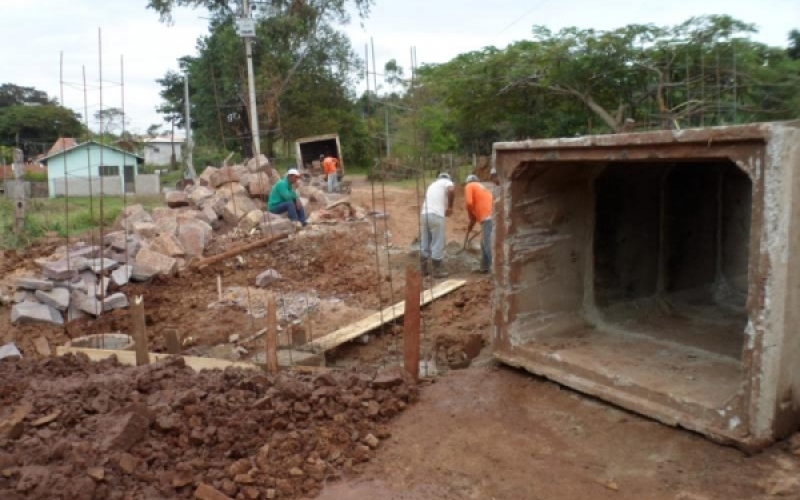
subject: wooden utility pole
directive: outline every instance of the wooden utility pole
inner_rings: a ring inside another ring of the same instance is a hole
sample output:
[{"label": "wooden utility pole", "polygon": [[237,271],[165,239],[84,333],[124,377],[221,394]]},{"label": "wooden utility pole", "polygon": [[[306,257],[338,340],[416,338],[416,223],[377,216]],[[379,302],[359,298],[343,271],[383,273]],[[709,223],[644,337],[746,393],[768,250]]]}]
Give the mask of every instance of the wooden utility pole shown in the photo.
[{"label": "wooden utility pole", "polygon": [[421,276],[420,272],[409,265],[406,269],[406,290],[403,331],[404,351],[404,368],[413,377],[416,382],[419,378],[420,348],[421,302]]},{"label": "wooden utility pole", "polygon": [[143,296],[136,296],[132,301],[130,308],[130,320],[132,337],[135,343],[136,367],[150,364],[149,355],[149,349],[146,329]]},{"label": "wooden utility pole", "polygon": [[22,149],[15,148],[13,152],[13,168],[15,179],[15,232],[18,236],[23,232],[24,228],[26,204],[25,193],[25,188],[23,176],[24,172],[24,155]]},{"label": "wooden utility pole", "polygon": [[186,161],[188,173],[191,179],[196,179],[197,175],[193,163],[193,152],[194,144],[192,134],[191,116],[189,94],[189,77],[188,72],[185,74],[184,83],[185,115],[186,127]]}]

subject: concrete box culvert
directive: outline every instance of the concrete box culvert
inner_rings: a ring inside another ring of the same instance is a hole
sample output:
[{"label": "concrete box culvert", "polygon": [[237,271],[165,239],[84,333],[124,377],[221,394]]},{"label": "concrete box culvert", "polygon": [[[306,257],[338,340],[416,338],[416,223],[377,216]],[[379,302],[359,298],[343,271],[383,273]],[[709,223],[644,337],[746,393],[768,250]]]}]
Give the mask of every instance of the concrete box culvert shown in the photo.
[{"label": "concrete box culvert", "polygon": [[796,430],[800,422],[800,306],[800,121],[740,126],[503,143],[493,146],[501,185],[495,208],[493,346],[497,359],[667,423],[698,431],[716,440],[754,450]]}]

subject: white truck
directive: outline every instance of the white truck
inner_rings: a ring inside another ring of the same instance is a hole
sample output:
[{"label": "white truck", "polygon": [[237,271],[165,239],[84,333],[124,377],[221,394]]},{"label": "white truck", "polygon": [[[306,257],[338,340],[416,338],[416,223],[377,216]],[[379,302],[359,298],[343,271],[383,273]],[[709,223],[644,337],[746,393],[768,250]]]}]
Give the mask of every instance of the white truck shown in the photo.
[{"label": "white truck", "polygon": [[344,176],[345,166],[342,156],[342,152],[338,134],[329,134],[297,139],[295,143],[297,167],[301,172],[313,175],[317,175],[322,173],[321,157],[331,155],[338,159],[339,163],[339,175],[340,179]]}]

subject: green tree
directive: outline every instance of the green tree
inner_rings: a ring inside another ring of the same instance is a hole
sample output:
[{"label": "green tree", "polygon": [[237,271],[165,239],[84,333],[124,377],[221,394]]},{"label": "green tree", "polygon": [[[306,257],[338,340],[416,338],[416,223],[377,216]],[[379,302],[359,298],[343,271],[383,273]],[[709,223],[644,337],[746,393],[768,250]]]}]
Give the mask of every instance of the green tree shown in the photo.
[{"label": "green tree", "polygon": [[33,104],[29,103],[0,107],[0,145],[8,146],[19,145],[28,157],[44,152],[60,137],[80,137],[85,133],[85,129],[80,120],[80,116],[70,110],[55,104]]},{"label": "green tree", "polygon": [[[346,1],[274,2],[256,12],[257,27],[253,62],[255,75],[260,126],[265,153],[274,157],[276,144],[319,132],[340,132],[345,150],[351,134],[357,134],[358,128],[347,125],[358,122],[350,93],[353,72],[358,69],[359,63],[346,36],[335,29],[335,24],[349,21]],[[241,4],[234,2],[151,2],[151,6],[167,17],[175,5],[207,6],[212,14],[210,34],[198,40],[198,54],[181,58],[181,68],[189,74],[193,128],[197,142],[216,142],[228,150],[240,151],[250,157],[250,114],[242,42],[236,33],[232,18]],[[183,108],[183,81],[181,75],[172,71],[160,80],[164,104],[158,109],[167,116],[174,116],[180,126],[183,119],[177,112]],[[363,15],[367,12],[371,1],[360,0],[353,2]]]},{"label": "green tree", "polygon": [[48,97],[44,91],[38,90],[32,87],[26,87],[20,86],[10,83],[5,83],[0,86],[0,108],[19,105],[54,105],[58,103],[55,100]]},{"label": "green tree", "polygon": [[791,59],[796,60],[800,59],[800,30],[795,29],[790,32],[789,37],[789,41],[788,54]]}]

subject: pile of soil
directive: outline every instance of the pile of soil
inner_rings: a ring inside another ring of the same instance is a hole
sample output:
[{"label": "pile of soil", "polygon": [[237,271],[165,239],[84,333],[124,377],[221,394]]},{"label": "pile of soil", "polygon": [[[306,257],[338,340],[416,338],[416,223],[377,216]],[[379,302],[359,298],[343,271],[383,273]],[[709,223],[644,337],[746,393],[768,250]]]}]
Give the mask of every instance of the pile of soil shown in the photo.
[{"label": "pile of soil", "polygon": [[216,490],[231,498],[262,499],[317,495],[325,482],[337,479],[345,472],[357,472],[389,435],[385,424],[417,398],[417,388],[399,372],[326,372],[315,375],[283,373],[273,378],[260,372],[232,369],[196,373],[177,357],[148,367],[122,367],[113,359],[94,364],[82,355],[40,360],[0,360],[0,498],[7,500],[65,499],[73,500],[190,498]]}]

